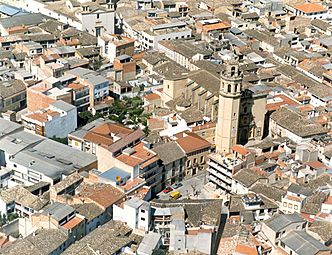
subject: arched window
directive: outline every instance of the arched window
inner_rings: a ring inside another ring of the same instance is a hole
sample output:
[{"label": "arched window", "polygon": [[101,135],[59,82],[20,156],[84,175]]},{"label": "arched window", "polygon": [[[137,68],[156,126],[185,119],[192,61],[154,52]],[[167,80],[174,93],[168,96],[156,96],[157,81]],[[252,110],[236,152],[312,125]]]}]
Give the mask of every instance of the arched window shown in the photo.
[{"label": "arched window", "polygon": [[231,85],[228,85],[228,91],[230,94],[231,90]]},{"label": "arched window", "polygon": [[234,76],[235,74],[235,70],[236,70],[235,66],[232,66],[231,69],[231,76]]},{"label": "arched window", "polygon": [[235,87],[235,92],[237,92],[238,88],[238,84],[236,84]]}]

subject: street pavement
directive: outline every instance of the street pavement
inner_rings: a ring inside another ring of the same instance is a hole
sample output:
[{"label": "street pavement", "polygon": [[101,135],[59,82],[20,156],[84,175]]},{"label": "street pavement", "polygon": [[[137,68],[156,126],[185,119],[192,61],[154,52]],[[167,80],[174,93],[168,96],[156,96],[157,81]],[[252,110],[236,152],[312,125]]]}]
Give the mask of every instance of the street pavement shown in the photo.
[{"label": "street pavement", "polygon": [[205,185],[207,181],[206,174],[207,176],[207,172],[204,172],[200,174],[188,179],[182,181],[183,186],[180,187],[166,194],[162,192],[161,191],[158,195],[159,199],[164,200],[169,200],[170,198],[170,194],[174,191],[176,190],[180,192],[182,196],[178,200],[190,198],[191,199],[202,199],[215,198],[214,195],[205,188]]}]

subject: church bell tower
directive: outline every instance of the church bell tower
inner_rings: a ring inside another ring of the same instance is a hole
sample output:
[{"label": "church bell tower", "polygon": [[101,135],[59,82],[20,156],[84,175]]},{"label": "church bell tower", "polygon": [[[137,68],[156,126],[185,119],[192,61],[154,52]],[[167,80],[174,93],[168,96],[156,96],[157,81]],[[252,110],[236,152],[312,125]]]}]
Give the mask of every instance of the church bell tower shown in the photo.
[{"label": "church bell tower", "polygon": [[221,74],[221,81],[219,95],[218,117],[217,121],[216,132],[216,148],[217,152],[222,153],[226,153],[230,152],[231,148],[237,143],[238,131],[239,117],[240,103],[242,88],[242,81],[243,77],[242,73],[239,69],[239,65],[237,61],[233,60],[226,63],[226,68]]}]

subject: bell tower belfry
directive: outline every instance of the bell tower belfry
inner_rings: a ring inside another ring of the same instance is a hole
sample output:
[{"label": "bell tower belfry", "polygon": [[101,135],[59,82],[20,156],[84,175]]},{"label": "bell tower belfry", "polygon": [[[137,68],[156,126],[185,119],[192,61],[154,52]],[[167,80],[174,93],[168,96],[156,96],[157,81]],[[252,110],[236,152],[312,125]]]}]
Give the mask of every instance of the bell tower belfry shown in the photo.
[{"label": "bell tower belfry", "polygon": [[237,143],[240,103],[242,88],[242,82],[243,76],[241,70],[240,72],[238,61],[233,60],[226,63],[226,68],[221,74],[221,81],[219,95],[218,117],[217,121],[216,132],[216,148],[217,152],[224,153],[230,152],[232,146]]}]

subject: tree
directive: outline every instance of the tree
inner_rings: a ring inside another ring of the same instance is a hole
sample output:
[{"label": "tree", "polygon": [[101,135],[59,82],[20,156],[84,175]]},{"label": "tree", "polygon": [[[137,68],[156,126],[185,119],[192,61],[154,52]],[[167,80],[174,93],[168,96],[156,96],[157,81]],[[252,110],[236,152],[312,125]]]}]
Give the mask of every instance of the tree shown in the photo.
[{"label": "tree", "polygon": [[157,249],[153,250],[153,251],[152,255],[166,255],[166,251],[161,249]]},{"label": "tree", "polygon": [[[144,106],[144,104],[143,100],[139,97],[129,98],[125,97],[122,101],[118,100],[113,103],[109,110],[110,114],[110,119],[125,125],[129,125],[133,126],[138,129],[139,125],[143,125],[146,126],[147,124],[147,119],[148,119],[150,115],[144,112],[143,104]],[[148,129],[145,130],[148,131]]]},{"label": "tree", "polygon": [[93,68],[91,69],[95,71],[99,70],[103,63],[103,60],[101,58],[97,57],[98,58],[93,58],[91,62],[90,63],[90,68]]},{"label": "tree", "polygon": [[66,137],[64,138],[57,137],[53,136],[55,137],[50,138],[55,141],[63,144],[68,145],[68,141]]},{"label": "tree", "polygon": [[103,115],[97,112],[95,115],[91,115],[93,114],[89,111],[87,111],[79,113],[79,118],[80,126],[86,125],[86,124],[91,122],[99,118],[102,118],[103,116]]},{"label": "tree", "polygon": [[7,216],[7,222],[10,222],[14,220],[19,217],[18,214],[14,213],[9,213]]},{"label": "tree", "polygon": [[0,212],[0,226],[2,226],[14,220],[19,217],[19,215],[15,213],[11,212],[13,213],[8,213],[7,216],[4,214],[2,215]]},{"label": "tree", "polygon": [[147,136],[150,134],[150,131],[147,125],[145,125],[145,129],[144,127],[143,131],[146,137]]}]

